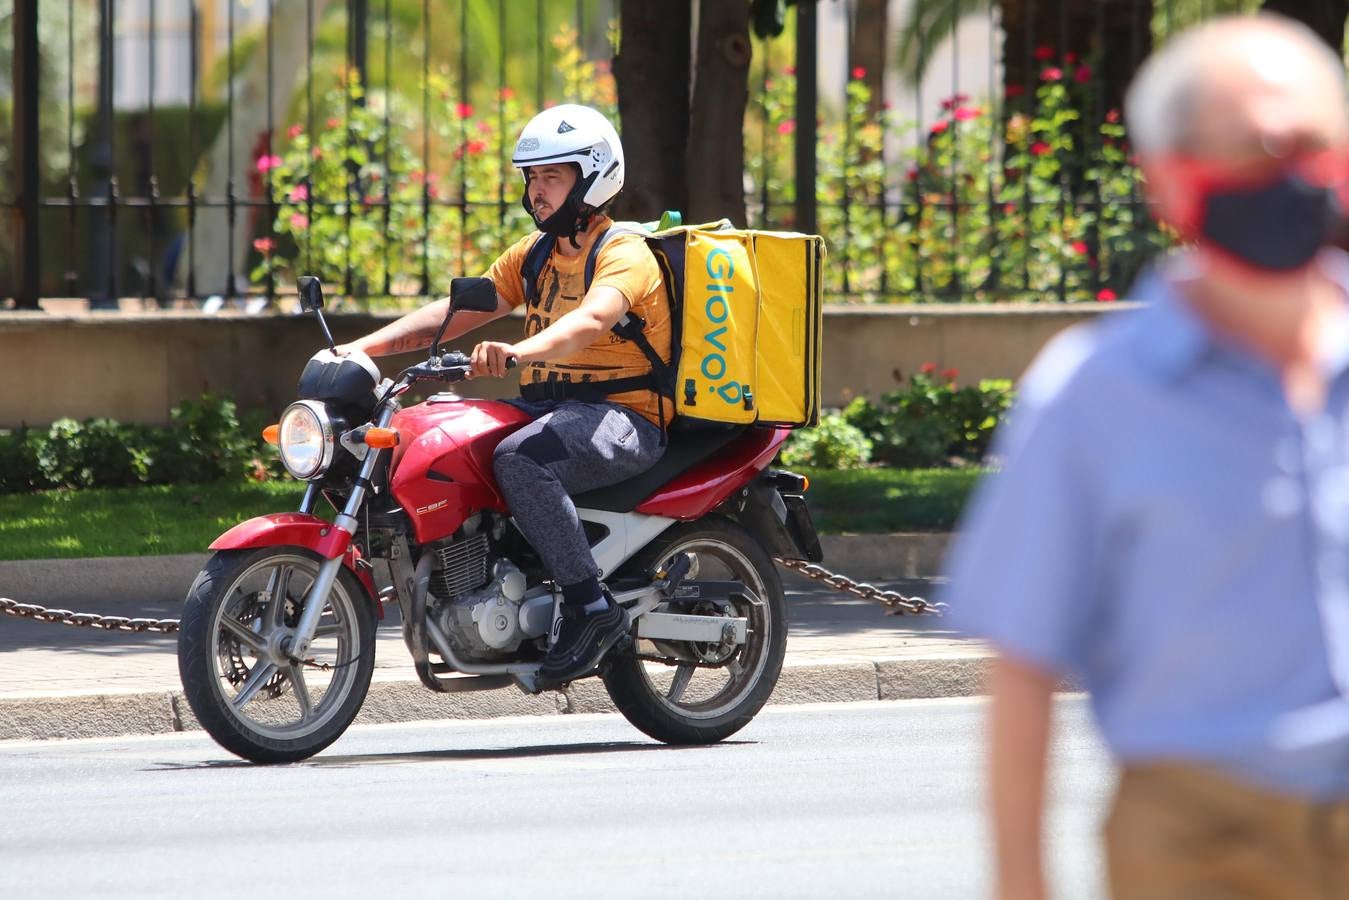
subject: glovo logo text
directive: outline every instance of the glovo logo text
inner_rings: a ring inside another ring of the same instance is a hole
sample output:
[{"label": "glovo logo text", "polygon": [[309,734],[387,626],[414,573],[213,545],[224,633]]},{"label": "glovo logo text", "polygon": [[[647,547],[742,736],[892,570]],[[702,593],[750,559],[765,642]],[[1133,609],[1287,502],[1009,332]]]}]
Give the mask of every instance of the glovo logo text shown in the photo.
[{"label": "glovo logo text", "polygon": [[727,380],[729,350],[725,341],[730,317],[730,301],[735,287],[730,282],[734,275],[734,260],[726,249],[716,248],[706,256],[706,270],[710,281],[706,286],[705,316],[711,329],[705,334],[701,372],[709,385],[708,390],[720,396],[726,404],[737,405],[743,400],[743,386],[734,380]]}]

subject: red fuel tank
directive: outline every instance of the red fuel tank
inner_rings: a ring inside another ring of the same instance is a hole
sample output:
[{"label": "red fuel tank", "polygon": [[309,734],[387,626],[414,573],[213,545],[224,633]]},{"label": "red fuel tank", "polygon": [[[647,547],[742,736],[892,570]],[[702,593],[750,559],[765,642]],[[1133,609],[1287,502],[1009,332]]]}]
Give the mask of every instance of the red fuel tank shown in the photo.
[{"label": "red fuel tank", "polygon": [[455,398],[433,399],[397,412],[390,425],[399,432],[400,440],[392,458],[390,484],[393,496],[409,515],[417,542],[424,543],[451,535],[472,513],[485,509],[507,511],[496,486],[492,468],[493,453],[502,439],[530,421],[529,417],[512,405],[498,401]]}]

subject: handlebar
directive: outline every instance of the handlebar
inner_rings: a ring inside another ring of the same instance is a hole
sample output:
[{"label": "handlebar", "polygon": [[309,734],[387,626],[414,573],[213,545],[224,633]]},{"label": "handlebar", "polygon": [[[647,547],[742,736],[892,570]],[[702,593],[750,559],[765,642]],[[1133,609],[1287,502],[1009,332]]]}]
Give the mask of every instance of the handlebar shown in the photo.
[{"label": "handlebar", "polygon": [[[434,358],[426,363],[415,365],[405,370],[403,375],[411,381],[440,381],[448,383],[456,383],[466,379],[472,366],[472,360],[460,351],[451,351],[440,356],[438,360]],[[506,363],[507,370],[518,368],[518,359],[512,356],[507,358]]]}]

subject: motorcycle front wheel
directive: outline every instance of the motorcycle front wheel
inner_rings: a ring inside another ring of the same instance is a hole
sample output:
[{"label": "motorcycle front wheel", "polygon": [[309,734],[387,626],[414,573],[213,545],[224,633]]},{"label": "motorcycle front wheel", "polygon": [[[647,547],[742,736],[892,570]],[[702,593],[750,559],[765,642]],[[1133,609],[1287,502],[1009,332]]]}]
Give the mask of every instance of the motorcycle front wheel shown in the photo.
[{"label": "motorcycle front wheel", "polygon": [[243,758],[258,763],[282,763],[308,758],[334,742],[352,722],[365,698],[373,671],[375,627],[374,607],[352,574],[343,566],[329,591],[311,646],[299,663],[288,659],[284,648],[299,619],[302,603],[323,561],[318,555],[300,547],[272,547],[253,550],[216,552],[196,579],[187,596],[180,625],[178,648],[179,669],[186,699],[201,725],[222,747]]},{"label": "motorcycle front wheel", "polygon": [[737,523],[718,516],[673,527],[623,567],[627,575],[660,567],[680,554],[692,554],[697,568],[688,581],[740,581],[748,590],[748,596],[734,599],[730,610],[694,601],[664,604],[655,611],[746,618],[749,623],[746,643],[734,645],[637,640],[633,651],[614,655],[603,678],[607,691],[621,713],[636,727],[657,740],[671,744],[717,743],[747,725],[767,700],[778,680],[785,652],[787,624],[783,591],[773,560],[754,537]]}]

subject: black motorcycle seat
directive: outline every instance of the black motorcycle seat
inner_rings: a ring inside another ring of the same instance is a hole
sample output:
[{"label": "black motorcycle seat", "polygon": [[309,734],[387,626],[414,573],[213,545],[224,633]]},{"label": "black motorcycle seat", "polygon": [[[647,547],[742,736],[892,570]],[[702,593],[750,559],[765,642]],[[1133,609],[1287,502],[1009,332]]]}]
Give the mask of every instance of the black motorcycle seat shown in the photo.
[{"label": "black motorcycle seat", "polygon": [[673,430],[668,436],[669,443],[665,453],[654,466],[641,474],[609,486],[592,490],[573,497],[574,505],[579,508],[619,513],[631,512],[650,496],[685,472],[709,458],[741,436],[745,430],[744,426],[715,427],[710,426],[686,431]]}]

